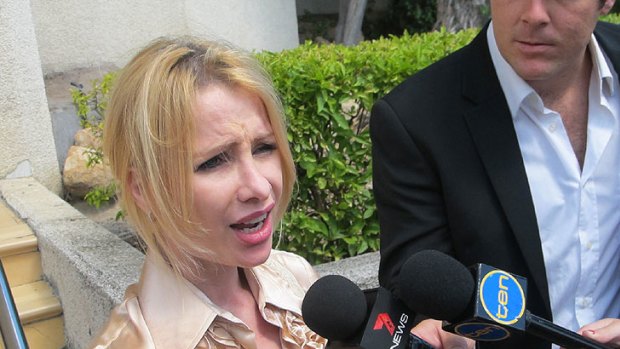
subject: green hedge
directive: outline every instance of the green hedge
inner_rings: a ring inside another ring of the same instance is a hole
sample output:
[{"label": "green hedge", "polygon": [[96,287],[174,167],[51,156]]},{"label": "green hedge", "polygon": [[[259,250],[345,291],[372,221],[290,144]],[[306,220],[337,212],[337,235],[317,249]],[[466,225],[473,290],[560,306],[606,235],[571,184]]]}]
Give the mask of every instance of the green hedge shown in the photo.
[{"label": "green hedge", "polygon": [[289,213],[285,218],[282,239],[278,248],[302,254],[313,263],[326,262],[377,250],[379,229],[371,185],[371,156],[368,126],[369,111],[376,99],[385,94],[408,76],[469,42],[478,30],[466,30],[453,35],[444,31],[365,41],[356,46],[319,45],[308,42],[294,49],[276,53],[263,52],[257,55],[271,73],[277,89],[282,97],[289,123],[289,136],[298,173],[298,185]]},{"label": "green hedge", "polygon": [[[616,24],[620,24],[620,13],[614,13],[609,15],[601,17],[601,20]],[[616,3],[614,7],[614,9],[618,8],[618,7],[620,3]]]}]

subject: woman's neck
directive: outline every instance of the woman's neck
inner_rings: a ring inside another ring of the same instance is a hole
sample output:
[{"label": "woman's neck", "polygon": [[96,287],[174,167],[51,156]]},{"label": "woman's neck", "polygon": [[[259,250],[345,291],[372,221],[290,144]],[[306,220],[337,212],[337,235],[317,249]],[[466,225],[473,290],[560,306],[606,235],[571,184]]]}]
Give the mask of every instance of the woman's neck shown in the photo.
[{"label": "woman's neck", "polygon": [[191,282],[209,298],[212,302],[225,309],[230,311],[241,303],[247,303],[247,295],[251,295],[251,291],[243,270],[235,266],[227,266],[219,264],[202,265],[203,268],[200,274],[199,278],[193,278],[187,279]]},{"label": "woman's neck", "polygon": [[253,331],[258,348],[281,348],[280,332],[279,328],[269,323],[263,318],[256,300],[252,292],[246,276],[245,272],[242,268],[225,266],[218,265],[218,266],[205,267],[205,271],[202,275],[203,279],[192,283],[204,293],[206,294],[209,299],[220,307],[226,310],[239,319]]}]

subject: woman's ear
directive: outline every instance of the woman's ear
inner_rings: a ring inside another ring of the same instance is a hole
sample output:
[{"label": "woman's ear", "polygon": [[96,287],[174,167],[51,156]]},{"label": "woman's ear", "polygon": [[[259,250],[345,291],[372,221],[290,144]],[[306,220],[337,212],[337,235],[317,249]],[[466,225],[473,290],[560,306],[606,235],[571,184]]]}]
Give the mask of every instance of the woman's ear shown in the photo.
[{"label": "woman's ear", "polygon": [[130,193],[138,206],[146,213],[150,211],[149,209],[142,191],[142,186],[140,185],[140,181],[134,169],[131,169],[128,178]]}]

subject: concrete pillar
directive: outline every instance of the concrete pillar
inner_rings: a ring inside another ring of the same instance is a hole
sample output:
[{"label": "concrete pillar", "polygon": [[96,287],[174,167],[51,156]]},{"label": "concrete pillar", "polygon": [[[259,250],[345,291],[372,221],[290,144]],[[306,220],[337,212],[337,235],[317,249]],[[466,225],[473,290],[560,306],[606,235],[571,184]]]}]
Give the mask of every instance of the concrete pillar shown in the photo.
[{"label": "concrete pillar", "polygon": [[60,194],[62,190],[62,182],[55,149],[50,115],[48,107],[30,5],[29,1],[0,0],[0,178],[33,177],[54,193]]}]

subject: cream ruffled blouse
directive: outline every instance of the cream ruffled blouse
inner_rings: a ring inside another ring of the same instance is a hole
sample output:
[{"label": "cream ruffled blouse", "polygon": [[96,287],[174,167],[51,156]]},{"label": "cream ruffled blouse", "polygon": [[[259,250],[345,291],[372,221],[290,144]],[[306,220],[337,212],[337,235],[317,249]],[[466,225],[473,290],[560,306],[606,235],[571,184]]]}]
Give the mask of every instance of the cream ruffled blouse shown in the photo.
[{"label": "cream ruffled blouse", "polygon": [[[204,294],[188,281],[175,275],[169,268],[161,267],[147,256],[140,281],[127,288],[124,301],[113,309],[108,322],[102,331],[92,342],[90,348],[133,348],[142,349],[181,348],[186,349],[201,348],[234,348],[257,349],[252,331],[240,320],[231,313],[215,305]],[[301,317],[301,304],[306,291],[317,278],[317,274],[306,260],[297,255],[281,251],[273,250],[267,262],[259,266],[245,270],[247,279],[264,319],[280,328],[282,349],[302,348],[319,349],[326,347],[327,340],[319,336],[307,327]]]}]

